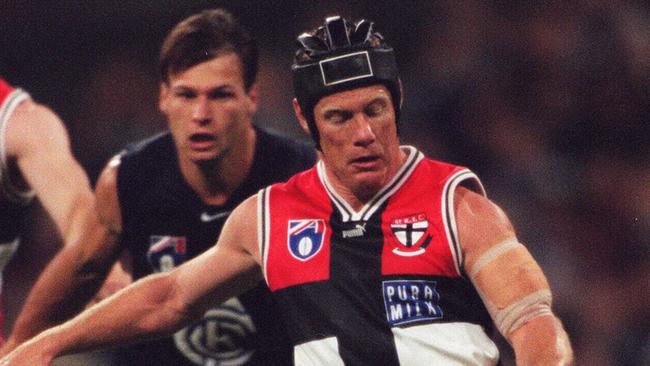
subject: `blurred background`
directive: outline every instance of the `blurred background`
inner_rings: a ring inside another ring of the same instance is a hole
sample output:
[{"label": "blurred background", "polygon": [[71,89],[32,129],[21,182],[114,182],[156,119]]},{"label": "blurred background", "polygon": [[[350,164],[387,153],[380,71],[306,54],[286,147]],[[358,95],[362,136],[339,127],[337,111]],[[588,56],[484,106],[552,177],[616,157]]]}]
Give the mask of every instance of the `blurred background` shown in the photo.
[{"label": "blurred background", "polygon": [[[547,274],[554,293],[554,307],[569,332],[579,365],[650,365],[650,3],[641,0],[527,1],[296,1],[68,1],[0,1],[0,75],[30,92],[35,99],[49,105],[61,115],[70,131],[74,152],[93,181],[109,158],[127,144],[166,127],[157,109],[158,79],[157,52],[165,35],[178,21],[199,10],[222,5],[231,11],[258,37],[261,48],[260,72],[261,106],[255,122],[306,140],[293,116],[290,104],[292,96],[290,69],[296,36],[321,24],[326,15],[340,14],[353,19],[373,19],[397,54],[406,93],[400,131],[403,143],[414,145],[432,157],[470,167],[481,177],[490,197],[508,212],[522,242],[526,243]],[[8,270],[5,295],[10,320],[51,251],[30,249],[30,240],[57,240],[51,225],[36,206],[32,232]],[[504,346],[505,365],[513,363]]]}]

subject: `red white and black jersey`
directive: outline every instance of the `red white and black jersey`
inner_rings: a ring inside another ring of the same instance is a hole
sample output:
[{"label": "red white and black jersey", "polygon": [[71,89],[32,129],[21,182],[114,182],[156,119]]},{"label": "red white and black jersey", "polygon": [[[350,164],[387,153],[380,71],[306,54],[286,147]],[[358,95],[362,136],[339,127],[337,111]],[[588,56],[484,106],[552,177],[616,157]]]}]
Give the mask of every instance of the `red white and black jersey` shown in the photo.
[{"label": "red white and black jersey", "polygon": [[273,185],[259,192],[258,229],[264,276],[285,317],[294,346],[294,358],[297,365],[429,365],[433,364],[492,365],[498,363],[499,351],[488,335],[492,333],[492,322],[479,296],[469,280],[463,276],[462,255],[458,241],[453,205],[455,188],[462,184],[484,194],[481,184],[475,174],[465,168],[425,158],[418,150],[407,146],[408,158],[394,178],[359,211],[355,211],[337,194],[328,181],[322,161],[311,170],[298,174],[286,183]]},{"label": "red white and black jersey", "polygon": [[[19,236],[24,226],[24,218],[26,207],[31,201],[33,196],[33,192],[20,190],[12,179],[16,179],[17,169],[14,161],[7,156],[4,144],[6,127],[10,117],[15,109],[20,103],[29,98],[28,94],[22,90],[14,88],[0,77],[0,295],[2,291],[2,272],[17,249],[19,242]],[[2,309],[0,306],[0,333],[2,329],[3,317]],[[0,344],[3,338],[0,334]]]}]

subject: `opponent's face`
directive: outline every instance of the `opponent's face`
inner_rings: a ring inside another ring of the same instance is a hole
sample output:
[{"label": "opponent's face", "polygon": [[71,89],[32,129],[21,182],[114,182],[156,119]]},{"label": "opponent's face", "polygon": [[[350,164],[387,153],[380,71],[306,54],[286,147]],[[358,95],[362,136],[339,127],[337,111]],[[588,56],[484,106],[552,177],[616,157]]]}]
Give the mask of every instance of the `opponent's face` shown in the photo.
[{"label": "opponent's face", "polygon": [[395,112],[390,94],[384,85],[373,85],[332,94],[321,99],[314,108],[315,122],[319,132],[322,156],[328,170],[328,176],[340,190],[348,190],[362,200],[370,198],[391,179],[400,167],[402,156],[397,135]]},{"label": "opponent's face", "polygon": [[180,158],[196,162],[218,159],[233,151],[234,146],[246,141],[244,137],[251,126],[252,117],[257,107],[257,90],[255,85],[245,91],[242,66],[239,57],[233,53],[228,53],[196,65],[180,73],[170,75],[169,82],[161,84],[159,106],[167,118],[170,130],[174,138]]}]

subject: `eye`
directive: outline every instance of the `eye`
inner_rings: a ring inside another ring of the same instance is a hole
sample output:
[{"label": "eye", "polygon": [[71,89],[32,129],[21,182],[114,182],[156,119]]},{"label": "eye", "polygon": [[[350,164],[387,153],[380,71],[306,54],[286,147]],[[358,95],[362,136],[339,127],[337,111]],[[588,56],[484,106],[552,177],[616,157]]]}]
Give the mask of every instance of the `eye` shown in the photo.
[{"label": "eye", "polygon": [[194,92],[187,90],[179,90],[174,93],[174,95],[177,97],[184,99],[191,99],[196,97],[196,95]]},{"label": "eye", "polygon": [[376,100],[365,107],[367,108],[363,109],[367,116],[372,117],[374,117],[382,114],[386,109],[387,108],[385,100]]},{"label": "eye", "polygon": [[332,110],[334,111],[329,111],[325,112],[324,116],[323,116],[325,120],[331,123],[337,124],[341,124],[348,120],[352,118],[352,113],[346,111]]},{"label": "eye", "polygon": [[208,95],[209,99],[215,100],[232,98],[236,95],[233,91],[218,89],[220,90],[215,90],[210,92]]}]

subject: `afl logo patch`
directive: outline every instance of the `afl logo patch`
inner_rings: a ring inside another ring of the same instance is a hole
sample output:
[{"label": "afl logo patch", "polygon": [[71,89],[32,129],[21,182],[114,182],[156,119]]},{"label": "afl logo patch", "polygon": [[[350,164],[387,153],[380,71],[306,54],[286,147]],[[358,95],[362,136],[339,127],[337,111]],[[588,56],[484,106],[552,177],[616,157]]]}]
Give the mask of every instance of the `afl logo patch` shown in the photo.
[{"label": "afl logo patch", "polygon": [[432,238],[428,231],[429,223],[425,214],[420,213],[391,220],[390,225],[391,230],[394,236],[400,245],[393,249],[393,253],[402,256],[416,256],[424,253]]},{"label": "afl logo patch", "polygon": [[293,257],[301,261],[307,261],[318,253],[322,247],[325,231],[325,224],[323,219],[305,219],[301,220],[288,220],[288,245],[289,251]]},{"label": "afl logo patch", "polygon": [[251,358],[255,350],[257,331],[252,319],[245,308],[237,298],[232,298],[219,306],[207,311],[202,319],[175,334],[174,339],[176,346],[181,353],[195,365],[232,366],[245,365]]},{"label": "afl logo patch", "polygon": [[181,237],[158,235],[152,235],[150,238],[150,246],[147,253],[147,258],[152,268],[156,272],[167,272],[186,261],[186,237]]}]

